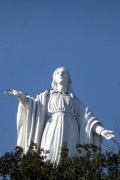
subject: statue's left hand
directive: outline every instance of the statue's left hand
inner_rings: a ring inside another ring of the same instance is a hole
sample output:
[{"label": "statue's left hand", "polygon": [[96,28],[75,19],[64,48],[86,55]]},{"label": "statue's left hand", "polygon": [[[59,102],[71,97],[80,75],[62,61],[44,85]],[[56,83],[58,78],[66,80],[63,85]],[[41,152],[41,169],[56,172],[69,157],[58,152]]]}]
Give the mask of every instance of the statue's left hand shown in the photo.
[{"label": "statue's left hand", "polygon": [[113,131],[107,130],[103,130],[101,133],[102,136],[104,137],[108,140],[116,136],[113,134]]}]

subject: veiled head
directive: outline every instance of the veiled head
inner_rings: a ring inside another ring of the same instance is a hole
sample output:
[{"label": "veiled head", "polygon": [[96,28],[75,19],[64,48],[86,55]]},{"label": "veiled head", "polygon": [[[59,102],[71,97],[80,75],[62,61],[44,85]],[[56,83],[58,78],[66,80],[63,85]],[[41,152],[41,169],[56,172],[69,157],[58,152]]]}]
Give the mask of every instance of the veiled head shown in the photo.
[{"label": "veiled head", "polygon": [[53,76],[52,87],[54,91],[57,91],[57,82],[62,79],[58,79],[58,74],[62,72],[64,77],[63,77],[65,81],[66,79],[67,86],[67,90],[69,94],[71,91],[71,83],[72,83],[69,71],[64,67],[59,67],[61,68],[58,68],[54,71]]}]

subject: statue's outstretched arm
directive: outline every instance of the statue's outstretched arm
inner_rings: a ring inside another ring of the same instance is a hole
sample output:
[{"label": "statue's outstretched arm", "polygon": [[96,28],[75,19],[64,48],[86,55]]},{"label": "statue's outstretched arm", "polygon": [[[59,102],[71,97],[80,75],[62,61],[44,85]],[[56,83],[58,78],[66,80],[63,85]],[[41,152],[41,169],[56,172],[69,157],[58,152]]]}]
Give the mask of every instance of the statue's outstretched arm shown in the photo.
[{"label": "statue's outstretched arm", "polygon": [[113,131],[107,130],[106,130],[98,123],[96,124],[95,124],[93,128],[93,132],[95,132],[97,134],[101,135],[108,140],[116,136],[113,134]]},{"label": "statue's outstretched arm", "polygon": [[28,97],[27,99],[26,95],[22,94],[21,92],[16,90],[9,89],[7,90],[3,93],[13,97],[17,97],[20,101],[24,107],[27,107],[28,103]]}]

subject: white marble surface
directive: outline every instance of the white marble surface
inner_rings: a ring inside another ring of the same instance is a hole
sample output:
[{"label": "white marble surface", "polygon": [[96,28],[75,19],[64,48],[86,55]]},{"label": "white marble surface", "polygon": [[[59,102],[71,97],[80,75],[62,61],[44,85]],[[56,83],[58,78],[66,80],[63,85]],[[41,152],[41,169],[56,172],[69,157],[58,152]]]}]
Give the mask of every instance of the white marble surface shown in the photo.
[{"label": "white marble surface", "polygon": [[64,141],[66,140],[69,151],[68,155],[71,156],[77,155],[76,146],[77,143],[83,144],[85,143],[89,144],[91,143],[95,145],[100,146],[102,142],[102,137],[107,138],[105,139],[110,139],[114,136],[112,131],[105,130],[100,122],[93,115],[89,108],[84,106],[82,102],[75,96],[71,88],[71,83],[72,83],[69,71],[63,67],[56,69],[53,75],[52,90],[48,91],[48,90],[40,94],[38,94],[36,99],[24,94],[19,91],[9,89],[5,91],[5,94],[19,98],[19,103],[17,115],[17,128],[18,136],[17,145],[22,147],[25,154],[31,142],[32,141],[45,150],[51,150],[47,157],[50,161],[58,163],[60,158],[60,149]]}]

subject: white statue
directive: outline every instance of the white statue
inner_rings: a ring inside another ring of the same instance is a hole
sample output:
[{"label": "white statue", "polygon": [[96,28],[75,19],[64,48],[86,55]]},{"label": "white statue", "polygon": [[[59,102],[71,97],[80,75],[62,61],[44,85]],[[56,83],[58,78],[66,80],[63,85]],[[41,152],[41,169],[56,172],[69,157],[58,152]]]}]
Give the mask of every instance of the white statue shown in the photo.
[{"label": "white statue", "polygon": [[109,139],[114,138],[113,131],[105,130],[102,125],[93,115],[89,108],[84,106],[82,102],[75,96],[71,89],[71,78],[68,70],[63,67],[59,67],[61,68],[56,69],[53,75],[52,90],[49,91],[47,90],[37,95],[36,99],[27,95],[25,95],[18,91],[14,90],[8,90],[4,93],[13,96],[18,97],[19,101],[18,111],[17,116],[17,130],[18,134],[17,145],[22,147],[25,154],[32,140],[37,146],[50,151],[47,158],[52,162],[58,163],[60,158],[60,149],[65,141],[67,142],[67,146],[69,150],[68,155],[71,156],[77,155],[76,144],[91,144],[91,143],[95,145],[100,146],[102,142],[102,137],[106,137],[104,138]]}]

